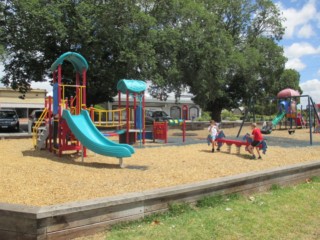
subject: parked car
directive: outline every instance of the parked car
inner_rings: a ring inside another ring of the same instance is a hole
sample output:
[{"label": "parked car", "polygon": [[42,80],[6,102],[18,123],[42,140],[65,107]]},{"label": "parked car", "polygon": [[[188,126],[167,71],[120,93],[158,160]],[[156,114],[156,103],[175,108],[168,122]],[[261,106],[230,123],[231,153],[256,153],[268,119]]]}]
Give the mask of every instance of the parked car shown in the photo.
[{"label": "parked car", "polygon": [[147,125],[153,124],[154,121],[160,122],[165,121],[172,119],[166,112],[162,111],[156,111],[146,110],[145,119],[146,126]]},{"label": "parked car", "polygon": [[146,110],[145,113],[145,124],[148,125],[152,125],[155,120],[154,119],[152,116],[153,116],[153,112],[149,110]]},{"label": "parked car", "polygon": [[11,130],[18,132],[20,131],[20,124],[18,115],[15,110],[11,109],[0,109],[0,129]]}]

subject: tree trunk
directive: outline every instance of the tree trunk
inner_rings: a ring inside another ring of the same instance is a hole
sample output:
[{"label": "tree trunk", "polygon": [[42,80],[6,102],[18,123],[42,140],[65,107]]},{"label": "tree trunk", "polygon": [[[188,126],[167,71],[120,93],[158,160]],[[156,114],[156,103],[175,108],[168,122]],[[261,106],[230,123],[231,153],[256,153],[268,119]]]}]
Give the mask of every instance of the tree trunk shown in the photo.
[{"label": "tree trunk", "polygon": [[212,101],[208,103],[207,107],[207,111],[209,111],[211,112],[211,116],[212,120],[213,120],[219,123],[221,122],[221,114],[222,110],[225,106],[225,100],[221,99],[215,99],[215,101]]},{"label": "tree trunk", "polygon": [[212,107],[211,110],[211,118],[215,121],[219,123],[221,122],[221,116],[222,108],[216,107]]}]

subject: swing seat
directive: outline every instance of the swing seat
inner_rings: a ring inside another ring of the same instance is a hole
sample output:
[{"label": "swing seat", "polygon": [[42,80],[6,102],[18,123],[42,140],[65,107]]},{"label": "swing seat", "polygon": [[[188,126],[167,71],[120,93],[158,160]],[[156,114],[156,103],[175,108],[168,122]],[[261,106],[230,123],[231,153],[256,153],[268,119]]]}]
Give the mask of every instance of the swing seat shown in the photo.
[{"label": "swing seat", "polygon": [[294,134],[295,133],[295,129],[289,129],[288,132],[290,135]]}]

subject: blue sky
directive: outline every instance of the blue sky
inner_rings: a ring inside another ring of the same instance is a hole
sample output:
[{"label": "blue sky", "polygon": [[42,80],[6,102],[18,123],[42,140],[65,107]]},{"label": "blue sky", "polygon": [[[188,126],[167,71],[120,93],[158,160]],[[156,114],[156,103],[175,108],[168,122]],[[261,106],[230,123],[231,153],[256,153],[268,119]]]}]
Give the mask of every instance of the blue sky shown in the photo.
[{"label": "blue sky", "polygon": [[[285,19],[284,26],[286,27],[284,38],[279,44],[284,47],[285,56],[289,59],[286,64],[286,68],[291,68],[297,70],[300,74],[300,86],[303,90],[303,94],[310,95],[316,103],[320,103],[320,26],[320,0],[275,0],[274,2],[278,5]],[[306,105],[306,101],[302,101],[302,105]]]},{"label": "blue sky", "polygon": [[[282,14],[285,19],[284,25],[286,29],[283,40],[279,44],[284,47],[285,55],[288,59],[286,66],[286,68],[291,68],[297,70],[300,74],[300,86],[303,90],[303,94],[310,95],[316,103],[320,103],[320,0],[274,0],[274,3],[278,5]],[[46,88],[49,93],[52,88],[45,83],[36,83],[32,85],[35,88]],[[0,64],[0,78],[3,74],[2,72],[3,68]],[[302,100],[302,105],[305,106],[306,102]]]}]

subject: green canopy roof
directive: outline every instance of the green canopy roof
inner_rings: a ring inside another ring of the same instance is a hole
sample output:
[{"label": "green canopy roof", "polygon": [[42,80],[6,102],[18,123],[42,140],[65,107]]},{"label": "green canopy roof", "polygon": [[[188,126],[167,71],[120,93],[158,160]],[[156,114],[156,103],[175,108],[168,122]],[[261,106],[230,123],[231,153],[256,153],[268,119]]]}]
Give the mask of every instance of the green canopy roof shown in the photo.
[{"label": "green canopy roof", "polygon": [[67,52],[63,54],[51,65],[51,71],[55,71],[58,67],[58,66],[63,64],[64,60],[65,60],[71,63],[76,71],[77,72],[81,74],[82,74],[83,69],[87,70],[89,66],[85,58],[81,55],[77,53],[73,52]]},{"label": "green canopy roof", "polygon": [[140,93],[146,90],[147,85],[146,82],[145,82],[141,80],[129,80],[123,79],[119,81],[117,85],[117,90],[124,94],[128,92],[127,91],[130,93]]}]

